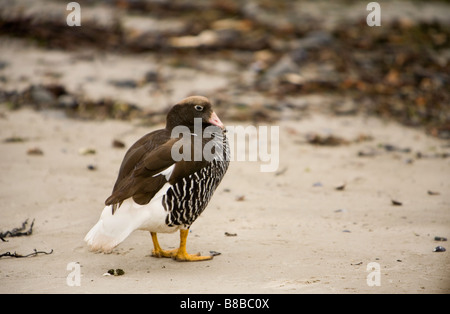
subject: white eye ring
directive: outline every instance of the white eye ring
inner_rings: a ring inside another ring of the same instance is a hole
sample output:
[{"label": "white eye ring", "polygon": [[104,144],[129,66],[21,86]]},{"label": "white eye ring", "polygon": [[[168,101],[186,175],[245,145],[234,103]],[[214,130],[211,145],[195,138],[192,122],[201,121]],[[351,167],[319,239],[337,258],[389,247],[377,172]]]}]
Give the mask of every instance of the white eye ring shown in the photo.
[{"label": "white eye ring", "polygon": [[203,106],[199,105],[196,105],[194,108],[196,109],[194,110],[201,111],[203,110]]}]

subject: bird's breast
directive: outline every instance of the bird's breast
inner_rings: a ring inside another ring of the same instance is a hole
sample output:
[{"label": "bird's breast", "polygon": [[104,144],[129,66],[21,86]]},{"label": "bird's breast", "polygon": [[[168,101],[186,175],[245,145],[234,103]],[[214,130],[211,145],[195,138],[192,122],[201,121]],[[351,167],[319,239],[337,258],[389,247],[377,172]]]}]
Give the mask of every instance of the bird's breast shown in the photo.
[{"label": "bird's breast", "polygon": [[222,136],[217,136],[212,139],[218,147],[214,154],[214,158],[199,170],[179,180],[171,186],[163,197],[162,202],[163,206],[168,213],[166,220],[167,226],[183,225],[188,226],[192,224],[205,209],[217,187],[220,183],[228,168],[229,162],[229,145],[226,137],[223,133]]}]

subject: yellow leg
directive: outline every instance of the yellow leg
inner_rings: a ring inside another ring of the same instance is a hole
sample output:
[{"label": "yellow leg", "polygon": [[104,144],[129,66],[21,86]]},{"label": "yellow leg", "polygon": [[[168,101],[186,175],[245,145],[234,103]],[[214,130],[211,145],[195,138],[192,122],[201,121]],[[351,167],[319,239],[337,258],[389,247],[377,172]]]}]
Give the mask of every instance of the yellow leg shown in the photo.
[{"label": "yellow leg", "polygon": [[193,255],[187,253],[186,248],[187,237],[190,230],[180,230],[180,246],[178,249],[168,250],[163,250],[160,246],[157,237],[157,233],[151,232],[152,239],[154,247],[152,254],[153,257],[162,257],[173,258],[178,261],[200,261],[209,260],[213,258],[213,256],[200,256],[200,253]]},{"label": "yellow leg", "polygon": [[175,255],[172,257],[178,261],[199,261],[210,260],[214,257],[212,256],[200,256],[200,253],[199,253],[195,255],[188,254],[186,250],[186,242],[189,231],[190,230],[185,230],[181,229],[180,232],[180,246]]},{"label": "yellow leg", "polygon": [[165,250],[161,249],[157,238],[157,234],[153,232],[151,232],[152,239],[154,247],[152,254],[153,257],[165,257],[170,258],[174,256],[177,253],[178,249],[170,250]]}]

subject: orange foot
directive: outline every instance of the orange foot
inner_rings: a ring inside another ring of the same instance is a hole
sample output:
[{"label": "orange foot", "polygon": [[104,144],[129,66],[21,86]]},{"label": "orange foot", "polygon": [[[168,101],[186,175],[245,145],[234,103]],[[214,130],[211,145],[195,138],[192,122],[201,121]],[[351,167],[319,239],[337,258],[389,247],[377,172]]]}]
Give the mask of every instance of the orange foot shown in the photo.
[{"label": "orange foot", "polygon": [[180,246],[178,249],[168,250],[162,250],[157,239],[157,234],[152,232],[151,233],[152,238],[154,246],[154,248],[152,251],[152,256],[155,257],[162,258],[160,257],[172,258],[178,261],[202,261],[209,260],[213,259],[213,256],[202,256],[198,253],[193,255],[187,253],[186,248],[186,241],[189,230],[180,230]]}]

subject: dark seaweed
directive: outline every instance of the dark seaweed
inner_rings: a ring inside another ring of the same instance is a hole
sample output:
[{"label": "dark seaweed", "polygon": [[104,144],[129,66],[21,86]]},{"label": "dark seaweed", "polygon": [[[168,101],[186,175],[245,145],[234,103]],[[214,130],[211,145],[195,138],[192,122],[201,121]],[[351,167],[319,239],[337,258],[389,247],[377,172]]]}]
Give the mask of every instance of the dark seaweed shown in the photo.
[{"label": "dark seaweed", "polygon": [[27,236],[32,234],[32,229],[34,225],[34,218],[28,230],[27,231],[23,231],[26,229],[28,223],[28,219],[23,222],[21,227],[12,229],[5,232],[1,232],[0,234],[0,238],[3,242],[7,242],[8,241],[3,238],[10,237],[12,237]]},{"label": "dark seaweed", "polygon": [[38,250],[34,249],[34,252],[26,255],[22,255],[15,252],[14,253],[8,252],[0,254],[0,258],[3,257],[10,257],[21,258],[32,257],[42,254],[48,255],[53,253],[53,249],[50,250],[50,252],[40,251],[36,251]]}]

